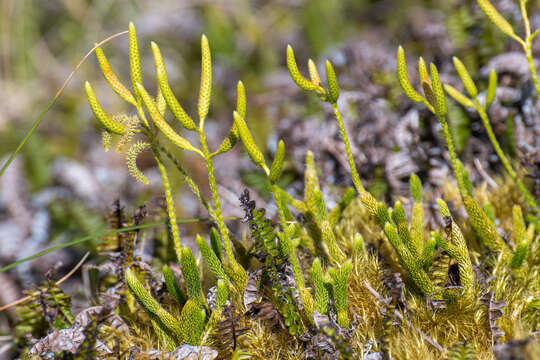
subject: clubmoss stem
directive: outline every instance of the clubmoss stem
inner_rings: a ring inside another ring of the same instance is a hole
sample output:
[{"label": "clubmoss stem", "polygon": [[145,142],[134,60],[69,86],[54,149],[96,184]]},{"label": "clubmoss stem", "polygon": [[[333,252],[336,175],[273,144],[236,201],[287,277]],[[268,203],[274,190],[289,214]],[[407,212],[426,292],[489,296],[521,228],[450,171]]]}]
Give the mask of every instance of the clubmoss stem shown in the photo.
[{"label": "clubmoss stem", "polygon": [[214,204],[214,214],[213,216],[218,226],[219,231],[222,237],[224,248],[235,278],[236,285],[242,288],[245,286],[247,279],[247,273],[235,259],[229,234],[223,218],[219,195],[218,193],[216,180],[214,174],[214,168],[206,140],[202,127],[199,131],[201,147],[208,174],[210,188]]},{"label": "clubmoss stem", "polygon": [[539,100],[540,98],[540,85],[537,72],[535,67],[531,49],[532,45],[532,39],[527,39],[527,40],[523,45],[523,46],[531,75],[535,88],[538,98]]},{"label": "clubmoss stem", "polygon": [[459,169],[460,169],[457,162],[457,156],[447,121],[445,116],[436,115],[443,130],[443,134],[447,145],[450,157],[452,167],[457,181],[458,187],[462,196],[467,193],[463,180],[462,175]]},{"label": "clubmoss stem", "polygon": [[478,99],[475,99],[475,107],[483,123],[489,138],[495,150],[503,165],[509,174],[525,197],[528,203],[533,209],[537,209],[538,205],[531,194],[520,179],[518,177],[515,171],[514,171],[496,138],[492,128],[487,114],[483,106],[479,103]]},{"label": "clubmoss stem", "polygon": [[352,176],[353,182],[359,194],[366,192],[362,184],[358,174],[352,153],[350,144],[342,118],[341,114],[337,105],[337,102],[331,104],[339,126],[341,135],[346,149],[347,158]]},{"label": "clubmoss stem", "polygon": [[162,178],[163,186],[165,191],[165,195],[171,231],[173,238],[175,251],[177,255],[178,260],[181,261],[182,247],[180,235],[178,229],[176,218],[175,206],[170,184],[166,169],[162,163],[160,155],[159,150],[155,144],[152,144],[152,150],[153,154],[156,161]]},{"label": "clubmoss stem", "polygon": [[520,0],[520,9],[524,24],[525,35],[524,40],[519,41],[523,48],[525,53],[532,79],[534,84],[538,99],[540,99],[540,83],[539,83],[537,71],[535,67],[533,58],[532,53],[532,42],[536,33],[531,35],[531,29],[526,7],[526,0]]}]

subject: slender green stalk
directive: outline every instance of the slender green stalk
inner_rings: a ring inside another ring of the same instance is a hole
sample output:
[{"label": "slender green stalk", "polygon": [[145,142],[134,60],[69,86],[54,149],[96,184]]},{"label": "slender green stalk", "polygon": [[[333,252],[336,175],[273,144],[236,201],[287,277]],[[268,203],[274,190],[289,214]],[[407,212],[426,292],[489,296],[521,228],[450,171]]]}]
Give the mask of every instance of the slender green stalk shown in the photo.
[{"label": "slender green stalk", "polygon": [[159,149],[153,144],[152,150],[160,172],[162,178],[163,186],[165,191],[165,195],[170,225],[174,243],[175,251],[177,255],[178,260],[181,261],[182,247],[181,240],[177,225],[175,209],[173,196],[171,190],[171,188],[166,169],[163,164],[160,157]]},{"label": "slender green stalk", "polygon": [[475,108],[480,116],[486,130],[489,138],[497,154],[510,176],[516,183],[518,187],[525,197],[528,203],[532,208],[537,209],[538,205],[531,194],[513,169],[503,151],[497,139],[496,138],[492,128],[487,114],[483,106],[479,103],[478,99],[474,99]]},{"label": "slender green stalk", "polygon": [[466,194],[465,187],[460,169],[457,162],[457,156],[447,121],[445,116],[439,116],[437,113],[436,116],[440,123],[443,130],[443,132],[448,149],[451,161],[451,163],[457,182],[461,195]]},{"label": "slender green stalk", "polygon": [[342,117],[336,102],[335,101],[332,105],[333,110],[337,120],[346,150],[347,158],[352,176],[353,182],[358,192],[361,193],[366,192],[364,188],[359,177],[353,157],[350,144],[342,118]]},{"label": "slender green stalk", "polygon": [[525,53],[529,68],[538,98],[540,99],[540,83],[538,79],[538,75],[535,67],[533,58],[532,53],[532,42],[537,33],[531,34],[531,29],[526,7],[526,0],[520,0],[520,9],[524,23],[525,37],[524,39],[519,39]]},{"label": "slender green stalk", "polygon": [[247,273],[237,261],[234,256],[231,241],[229,237],[229,233],[223,218],[216,180],[214,174],[214,169],[212,159],[207,145],[206,138],[202,129],[202,123],[198,131],[200,136],[201,149],[207,170],[210,188],[214,204],[214,217],[223,240],[223,245],[228,259],[233,270],[236,284],[241,286],[243,288],[247,280]]},{"label": "slender green stalk", "polygon": [[202,203],[209,213],[211,217],[215,217],[214,209],[209,205],[207,201],[202,195],[198,187],[194,182],[192,178],[187,174],[187,172],[178,160],[168,149],[160,145],[159,150],[166,155],[169,159],[176,167],[181,174],[188,185],[192,191]]},{"label": "slender green stalk", "polygon": [[538,75],[535,67],[533,58],[532,53],[532,39],[527,39],[526,43],[522,44],[524,49],[529,68],[533,82],[534,83],[538,98],[540,99],[540,84],[538,79]]}]

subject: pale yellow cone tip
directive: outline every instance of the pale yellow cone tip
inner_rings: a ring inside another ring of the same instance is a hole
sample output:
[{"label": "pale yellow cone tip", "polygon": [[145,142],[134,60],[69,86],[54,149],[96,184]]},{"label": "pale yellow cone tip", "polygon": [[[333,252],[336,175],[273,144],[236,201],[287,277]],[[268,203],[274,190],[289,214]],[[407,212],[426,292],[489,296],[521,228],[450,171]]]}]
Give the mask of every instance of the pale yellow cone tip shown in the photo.
[{"label": "pale yellow cone tip", "polygon": [[237,83],[237,90],[240,89],[244,90],[245,92],[245,87],[242,81],[240,79]]},{"label": "pale yellow cone tip", "polygon": [[85,90],[88,92],[92,92],[93,94],[93,89],[90,83],[88,82],[90,81],[85,81]]},{"label": "pale yellow cone tip", "polygon": [[134,30],[135,28],[134,23],[130,21],[129,24],[129,28],[130,30]]}]

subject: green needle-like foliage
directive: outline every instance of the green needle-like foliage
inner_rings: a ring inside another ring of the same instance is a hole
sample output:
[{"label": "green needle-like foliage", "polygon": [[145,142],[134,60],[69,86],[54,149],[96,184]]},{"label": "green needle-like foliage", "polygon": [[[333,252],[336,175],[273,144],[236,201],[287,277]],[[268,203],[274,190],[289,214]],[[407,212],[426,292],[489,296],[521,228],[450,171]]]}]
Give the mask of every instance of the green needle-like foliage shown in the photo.
[{"label": "green needle-like foliage", "polygon": [[183,342],[192,345],[200,345],[201,336],[204,330],[206,317],[205,309],[196,301],[190,298],[185,304],[182,310],[179,321]]},{"label": "green needle-like foliage", "polygon": [[345,192],[342,197],[339,203],[330,211],[329,216],[330,225],[333,227],[337,224],[344,211],[351,203],[354,199],[356,195],[354,188],[349,187]]},{"label": "green needle-like foliage", "polygon": [[178,340],[183,339],[184,333],[181,324],[157,302],[146,288],[141,280],[138,279],[136,274],[129,268],[125,273],[125,279],[128,286],[137,301],[144,309],[161,330],[162,331],[173,336]]},{"label": "green needle-like foliage", "polygon": [[423,196],[422,193],[422,185],[419,178],[416,174],[412,174],[410,178],[410,187],[411,195],[414,201],[412,211],[410,229],[410,234],[412,246],[416,251],[416,253],[420,255],[424,252],[425,235],[424,220],[424,209],[422,201]]},{"label": "green needle-like foliage", "polygon": [[219,236],[219,234],[216,228],[212,227],[211,231],[210,232],[210,240],[212,249],[214,253],[221,262],[222,260],[222,251],[221,240]]},{"label": "green needle-like foliage", "polygon": [[386,222],[384,229],[385,233],[392,246],[396,252],[396,254],[401,264],[407,271],[409,275],[415,284],[424,294],[428,295],[432,294],[435,290],[427,274],[422,265],[420,257],[413,255],[402,238],[398,233],[396,226],[388,222]]},{"label": "green needle-like foliage", "polygon": [[228,282],[228,277],[225,272],[225,270],[221,262],[215,253],[207,242],[201,236],[197,235],[196,241],[198,246],[205,261],[211,270],[218,279],[222,279]]},{"label": "green needle-like foliage", "polygon": [[219,309],[223,308],[226,304],[228,300],[229,294],[227,288],[227,284],[226,280],[220,279],[218,279],[217,284],[217,286],[216,307]]},{"label": "green needle-like foliage", "polygon": [[313,262],[311,270],[311,275],[313,284],[314,294],[314,298],[316,306],[316,310],[320,313],[324,315],[328,314],[328,306],[330,298],[328,291],[324,282],[323,272],[320,259],[316,258]]},{"label": "green needle-like foliage", "polygon": [[293,245],[290,239],[285,232],[283,233],[278,233],[277,235],[279,240],[280,248],[281,252],[286,256],[288,256],[299,293],[301,299],[303,303],[305,314],[310,317],[314,308],[314,301],[312,296],[305,286],[305,282],[300,264]]},{"label": "green needle-like foliage", "polygon": [[348,303],[347,286],[348,278],[351,272],[352,268],[352,260],[347,260],[339,269],[333,268],[329,268],[328,271],[332,279],[332,283],[333,287],[335,304],[334,305],[336,310],[337,316],[337,321],[339,325],[346,328],[350,326],[350,323],[348,315]]},{"label": "green needle-like foliage", "polygon": [[[532,231],[528,235],[528,231],[526,229],[521,209],[517,204],[513,208],[513,239],[516,246],[513,254],[511,260],[510,265],[512,269],[517,269],[521,267],[527,255],[528,249],[530,245],[531,241],[533,237]],[[531,230],[535,229],[531,227]]]},{"label": "green needle-like foliage", "polygon": [[475,279],[467,245],[463,235],[458,225],[456,224],[451,215],[447,205],[442,199],[438,199],[437,202],[441,215],[449,222],[450,228],[447,228],[448,239],[444,240],[439,234],[432,234],[436,237],[437,245],[441,248],[457,261],[459,269],[461,285],[469,289],[473,286]]},{"label": "green needle-like foliage", "polygon": [[468,341],[464,341],[456,344],[451,347],[448,351],[447,356],[446,354],[445,360],[474,360],[478,358],[475,352],[472,344]]},{"label": "green needle-like foliage", "polygon": [[493,251],[501,251],[502,247],[502,240],[498,234],[494,224],[488,217],[476,200],[471,197],[466,197],[463,201],[464,206],[468,214],[470,223],[479,238],[483,244]]},{"label": "green needle-like foliage", "polygon": [[308,151],[306,158],[304,201],[307,208],[307,215],[310,221],[312,221],[314,226],[313,232],[314,240],[319,242],[326,252],[332,262],[339,263],[343,261],[345,257],[343,253],[337,244],[335,235],[331,225],[327,207],[321,192],[317,173],[315,166],[312,152]]},{"label": "green needle-like foliage", "polygon": [[162,270],[166,286],[169,293],[178,304],[184,305],[187,299],[184,293],[180,287],[176,278],[172,270],[166,265],[162,266]]},{"label": "green needle-like foliage", "polygon": [[356,233],[354,237],[353,244],[353,258],[355,257],[357,258],[363,254],[364,254],[366,250],[365,246],[365,242],[363,237],[360,233]]},{"label": "green needle-like foliage", "polygon": [[183,247],[181,254],[181,264],[185,282],[187,294],[189,298],[195,300],[201,305],[205,306],[205,299],[202,290],[197,264],[192,252],[188,247]]}]

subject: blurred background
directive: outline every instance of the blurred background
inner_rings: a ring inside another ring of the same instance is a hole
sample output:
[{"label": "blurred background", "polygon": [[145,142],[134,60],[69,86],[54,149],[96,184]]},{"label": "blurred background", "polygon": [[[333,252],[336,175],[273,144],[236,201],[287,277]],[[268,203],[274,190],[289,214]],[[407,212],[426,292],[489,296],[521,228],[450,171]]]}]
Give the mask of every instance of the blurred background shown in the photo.
[{"label": "blurred background", "polygon": [[[405,46],[411,79],[417,86],[416,63],[419,55],[438,64],[444,82],[459,86],[451,58],[459,55],[484,90],[490,68],[498,69],[501,85],[490,113],[497,135],[508,153],[521,161],[525,169],[534,175],[539,165],[540,122],[531,99],[535,97],[519,48],[490,23],[474,1],[368,0],[337,0],[213,1],[195,0],[127,1],[53,0],[0,0],[0,157],[3,164],[82,57],[96,42],[124,30],[132,20],[138,31],[145,86],[155,90],[155,73],[149,41],[156,41],[161,48],[174,92],[189,113],[196,114],[200,74],[200,35],[205,32],[211,44],[214,70],[212,102],[207,126],[210,146],[215,149],[231,129],[237,80],[246,84],[248,103],[247,123],[270,159],[279,138],[286,140],[287,160],[282,185],[301,198],[303,164],[306,150],[314,150],[325,195],[330,206],[351,182],[340,137],[330,109],[322,105],[316,97],[304,93],[291,81],[285,63],[286,44],[293,45],[301,71],[307,74],[307,59],[314,58],[324,79],[324,60],[333,61],[342,90],[339,105],[344,114],[362,179],[380,200],[406,194],[409,174],[416,172],[434,193],[444,182],[449,170],[438,123],[425,110],[406,99],[399,88],[395,73],[395,55],[398,44]],[[95,57],[90,55],[4,176],[0,178],[0,267],[45,248],[106,229],[105,215],[111,211],[114,199],[120,199],[127,212],[146,202],[153,218],[163,221],[159,175],[151,156],[140,155],[138,163],[150,180],[150,186],[142,185],[128,175],[123,152],[104,151],[97,121],[91,114],[83,88],[84,80],[90,80],[101,103],[109,114],[135,111],[113,93],[101,74]],[[273,209],[265,181],[238,144],[234,151],[217,159],[217,176],[226,216],[242,216],[237,199],[245,187],[250,188],[259,205]],[[451,127],[458,148],[475,182],[493,180],[500,166],[478,118],[457,105],[450,108]],[[20,297],[22,289],[42,280],[44,272],[60,261],[66,269],[78,261],[85,251],[95,252],[96,241],[56,252],[0,275],[0,306]],[[114,70],[126,85],[130,84],[126,35],[102,46]],[[187,218],[207,216],[171,167],[179,217]],[[176,151],[176,156],[205,190],[207,181],[201,161]],[[493,4],[521,31],[518,1],[492,0]],[[539,1],[529,0],[532,29],[540,26]],[[205,225],[181,225],[182,233],[188,240]],[[8,334],[11,315],[0,315],[0,333]],[[145,256],[155,256],[155,247],[150,246]],[[540,53],[538,44],[534,49],[537,59]]]}]

